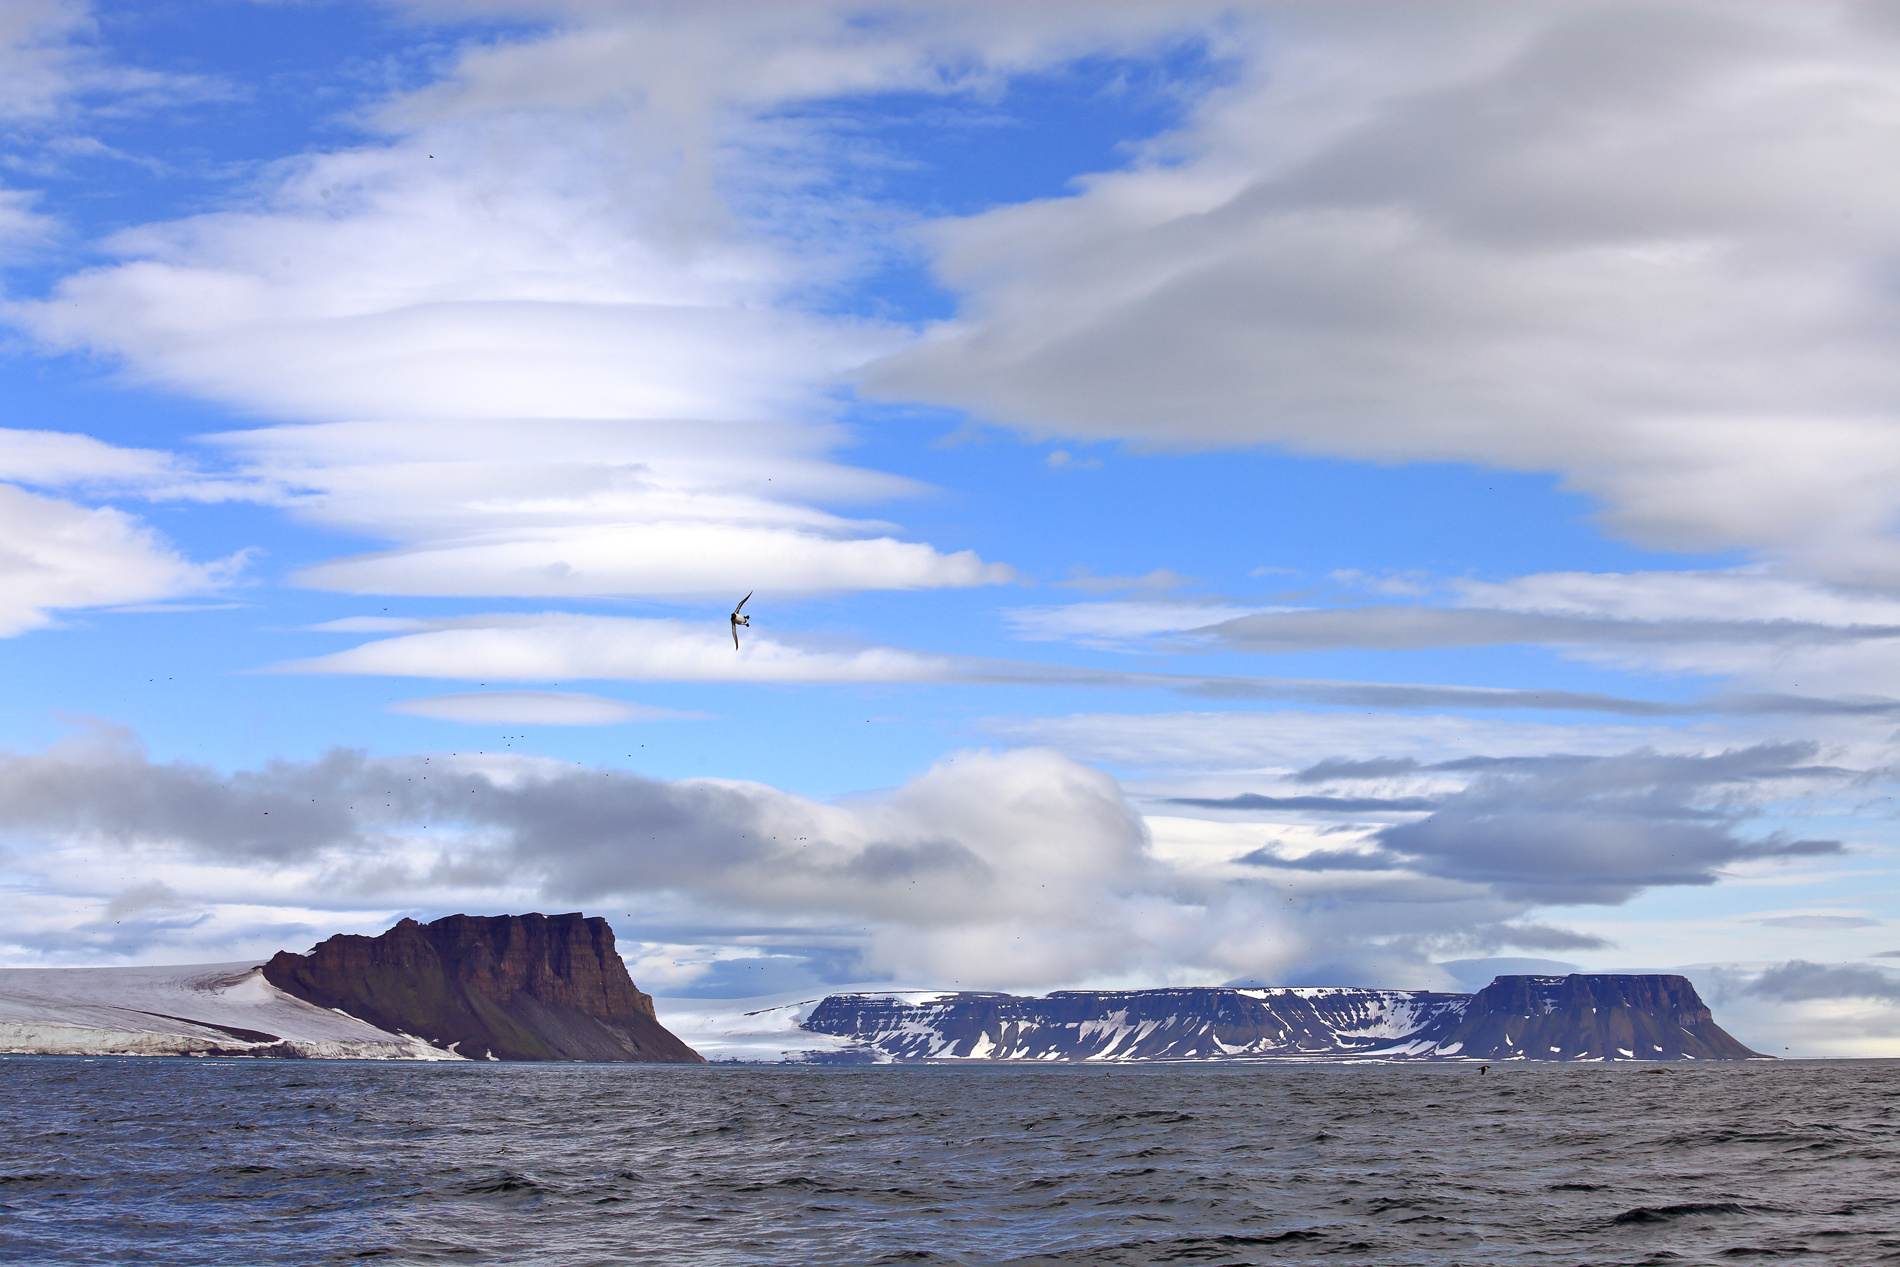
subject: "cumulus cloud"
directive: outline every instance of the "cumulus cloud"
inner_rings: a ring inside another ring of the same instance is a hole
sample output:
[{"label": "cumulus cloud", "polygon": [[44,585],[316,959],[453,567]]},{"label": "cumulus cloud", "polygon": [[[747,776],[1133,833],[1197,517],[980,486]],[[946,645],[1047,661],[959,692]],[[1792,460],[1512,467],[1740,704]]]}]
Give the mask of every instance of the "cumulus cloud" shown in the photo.
[{"label": "cumulus cloud", "polygon": [[[1445,985],[1431,957],[1516,946],[1552,949],[1600,944],[1595,936],[1527,919],[1537,902],[1521,892],[1534,877],[1568,901],[1589,900],[1564,860],[1530,856],[1498,878],[1370,834],[1358,846],[1277,847],[1246,858],[1247,824],[1141,818],[1112,777],[1047,749],[959,752],[890,791],[823,803],[760,785],[712,779],[656,780],[623,768],[575,766],[536,758],[429,755],[380,758],[345,750],[228,773],[185,762],[151,762],[131,735],[101,726],[41,752],[0,756],[0,826],[20,907],[0,933],[19,946],[30,911],[53,900],[119,910],[115,949],[139,918],[208,919],[229,908],[303,930],[387,905],[420,911],[557,904],[627,914],[627,938],[827,955],[845,979],[893,978],[1008,987],[1096,983],[1216,982],[1250,972],[1289,980],[1325,970],[1345,984]],[[1711,759],[1690,782],[1766,775],[1775,753]],[[1613,878],[1630,886],[1701,882],[1685,868],[1654,867],[1638,878],[1626,862]]]},{"label": "cumulus cloud", "polygon": [[698,719],[707,715],[664,709],[582,693],[541,691],[486,691],[410,699],[389,705],[390,712],[470,724],[513,724],[579,726],[607,725],[639,720]]},{"label": "cumulus cloud", "polygon": [[132,516],[110,508],[90,508],[0,484],[0,637],[51,624],[57,611],[150,602],[213,590],[231,580],[244,561],[242,556],[216,564],[198,564],[183,557],[155,531]]},{"label": "cumulus cloud", "polygon": [[1884,174],[1896,137],[1900,40],[1858,4],[1736,7],[1678,2],[1638,7],[1547,6],[1421,12],[1412,6],[1280,8],[1238,37],[1247,49],[1238,81],[1131,170],[1094,176],[1076,193],[942,223],[933,231],[940,277],[965,297],[960,318],[874,367],[865,380],[877,393],[951,403],[1032,433],[1183,447],[1278,444],[1303,452],[1382,460],[1449,460],[1564,473],[1568,486],[1601,498],[1609,527],[1649,546],[1759,549],[1834,577],[1889,582],[1900,574],[1892,524],[1900,502],[1891,405],[1899,373],[1886,349],[1896,301],[1884,279],[1900,185]]},{"label": "cumulus cloud", "polygon": [[149,763],[128,736],[100,730],[39,755],[0,759],[0,828],[13,840],[79,839],[128,859],[155,851],[202,863],[265,867],[300,875],[310,898],[429,893],[453,900],[504,891],[555,904],[684,901],[702,904],[701,917],[750,926],[790,920],[812,934],[849,926],[867,971],[989,976],[1008,981],[1071,979],[1131,965],[1154,945],[1135,936],[1126,906],[1147,864],[1145,831],[1111,779],[1050,752],[964,753],[881,797],[830,806],[757,785],[714,780],[657,781],[629,772],[519,761],[505,768],[436,756],[376,760],[348,750],[226,776],[200,766]]}]

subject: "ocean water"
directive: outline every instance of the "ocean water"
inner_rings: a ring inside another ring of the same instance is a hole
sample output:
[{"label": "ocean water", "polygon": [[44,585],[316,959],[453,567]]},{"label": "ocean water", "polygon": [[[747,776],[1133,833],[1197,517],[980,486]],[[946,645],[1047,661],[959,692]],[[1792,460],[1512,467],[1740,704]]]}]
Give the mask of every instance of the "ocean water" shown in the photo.
[{"label": "ocean water", "polygon": [[23,1263],[288,1264],[348,1263],[701,1264],[1660,1264],[1900,1261],[1900,1062],[1790,1062],[1719,1066],[1518,1066],[1266,1065],[1211,1067],[872,1067],[460,1065],[23,1057],[0,1059],[0,1260]]}]

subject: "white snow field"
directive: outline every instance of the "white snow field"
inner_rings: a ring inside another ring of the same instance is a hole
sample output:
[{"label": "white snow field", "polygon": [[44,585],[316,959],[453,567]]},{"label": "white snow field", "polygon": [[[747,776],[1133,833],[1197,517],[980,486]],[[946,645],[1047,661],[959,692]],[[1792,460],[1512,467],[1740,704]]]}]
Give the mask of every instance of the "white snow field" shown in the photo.
[{"label": "white snow field", "polygon": [[857,988],[845,986],[743,999],[653,998],[659,1022],[711,1062],[818,1063],[839,1053],[853,1052],[861,1059],[885,1063],[892,1059],[857,1039],[806,1031],[798,1027],[827,996],[840,995],[899,998],[912,1003],[932,1002],[955,995],[955,990],[896,990],[875,985]]},{"label": "white snow field", "polygon": [[319,1007],[272,987],[254,962],[172,966],[57,969],[0,969],[0,1054],[205,1056],[238,1055],[341,1059],[458,1060],[463,1058],[412,1036],[390,1033],[338,1011]]}]

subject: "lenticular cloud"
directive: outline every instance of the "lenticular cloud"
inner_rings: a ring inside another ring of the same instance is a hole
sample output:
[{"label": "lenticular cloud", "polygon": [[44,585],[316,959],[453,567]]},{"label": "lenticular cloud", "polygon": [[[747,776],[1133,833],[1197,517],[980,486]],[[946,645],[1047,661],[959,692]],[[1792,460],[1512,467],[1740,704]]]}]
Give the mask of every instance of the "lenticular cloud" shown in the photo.
[{"label": "lenticular cloud", "polygon": [[966,298],[962,316],[868,370],[867,385],[890,398],[928,397],[1028,431],[1188,448],[1281,444],[1297,451],[1390,461],[1445,460],[1554,472],[1602,501],[1611,528],[1644,544],[1693,549],[1758,548],[1835,578],[1892,582],[1900,573],[1891,527],[1900,499],[1894,411],[1900,366],[1889,353],[1897,296],[1886,280],[1900,190],[1887,159],[1900,139],[1900,31],[1863,5],[1434,6],[1279,7],[1230,90],[1208,97],[1193,123],[1129,170],[1094,176],[1076,193],[937,224],[932,235],[940,277]]}]

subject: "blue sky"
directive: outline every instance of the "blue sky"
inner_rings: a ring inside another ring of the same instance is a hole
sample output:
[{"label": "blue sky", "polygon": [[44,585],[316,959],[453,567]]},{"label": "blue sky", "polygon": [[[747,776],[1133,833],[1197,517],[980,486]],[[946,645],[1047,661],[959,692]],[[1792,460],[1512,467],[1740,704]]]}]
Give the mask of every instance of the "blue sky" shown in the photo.
[{"label": "blue sky", "polygon": [[[10,687],[0,721],[0,963],[40,965],[221,960],[458,910],[584,909],[610,915],[643,989],[714,996],[872,979],[1014,988],[1253,981],[1444,987],[1449,960],[1531,955],[1596,969],[1687,966],[1760,1043],[1828,1054],[1894,1053],[1892,774],[1900,692],[1892,134],[1900,28],[1854,5],[701,4],[467,2],[137,5],[18,0],[1,10],[0,650]],[[747,590],[753,623],[733,650],[725,617]]]}]

